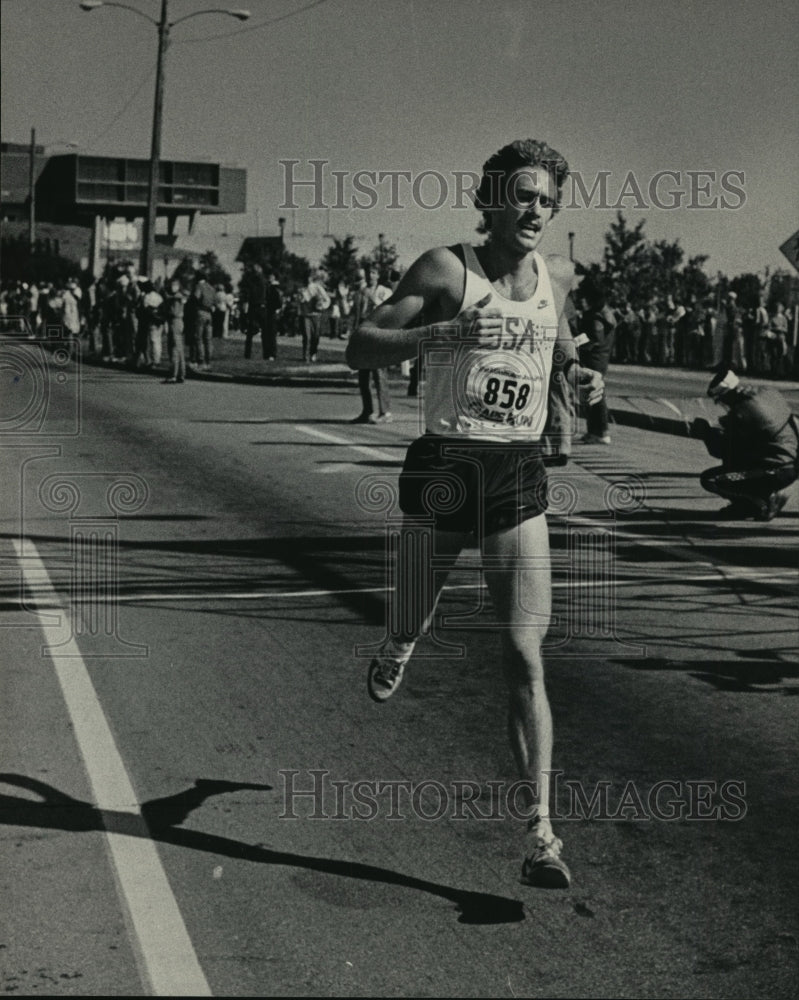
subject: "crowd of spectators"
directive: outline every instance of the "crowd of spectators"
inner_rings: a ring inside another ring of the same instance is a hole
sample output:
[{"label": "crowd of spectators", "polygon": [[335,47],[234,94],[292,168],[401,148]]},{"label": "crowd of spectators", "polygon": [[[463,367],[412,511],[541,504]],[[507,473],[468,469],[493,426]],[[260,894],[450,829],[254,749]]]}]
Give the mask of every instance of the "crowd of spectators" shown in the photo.
[{"label": "crowd of spectators", "polygon": [[[227,336],[235,305],[232,290],[221,284],[211,286],[202,270],[168,282],[139,275],[133,264],[110,266],[98,280],[86,271],[60,282],[18,282],[0,292],[0,322],[4,331],[42,339],[65,336],[75,349],[105,361],[123,362],[134,368],[152,368],[160,366],[165,346],[171,357],[175,345],[170,333],[179,318],[186,345],[187,363],[199,370],[210,370],[213,336]],[[177,315],[176,296],[181,303],[181,314]]]},{"label": "crowd of spectators", "polygon": [[695,297],[684,303],[670,296],[637,306],[628,302],[615,303],[611,308],[615,321],[615,333],[609,359],[611,363],[685,367],[693,369],[708,369],[723,363],[731,365],[739,372],[763,377],[790,378],[796,374],[795,346],[793,342],[794,314],[778,301],[769,312],[764,295],[757,306],[746,308],[739,305],[736,293],[730,290],[725,297],[702,302]]},{"label": "crowd of spectators", "polygon": [[255,262],[247,262],[239,288],[238,308],[241,327],[245,332],[244,358],[251,358],[253,340],[260,336],[264,360],[274,360],[277,353],[277,337],[301,337],[303,362],[313,363],[317,360],[319,343],[323,338],[346,340],[354,328],[374,306],[375,288],[391,290],[398,282],[401,273],[393,269],[383,276],[376,267],[358,269],[351,281],[333,279],[322,268],[312,269],[306,282],[284,289],[275,274],[267,267]]},{"label": "crowd of spectators", "polygon": [[[253,341],[259,338],[264,361],[277,360],[279,337],[300,337],[303,362],[315,363],[322,338],[344,340],[372,307],[372,288],[395,288],[399,272],[378,273],[378,268],[358,269],[352,281],[336,281],[321,270],[312,271],[306,283],[285,288],[267,265],[247,263],[236,296],[230,284],[212,284],[201,270],[181,269],[178,275],[187,366],[208,371],[213,361],[214,341],[237,329],[244,333],[244,358],[251,358]],[[668,366],[705,370],[727,363],[740,373],[781,379],[799,377],[799,351],[795,345],[796,311],[778,302],[768,309],[764,295],[757,306],[741,307],[734,291],[705,302],[694,297],[683,303],[671,295],[644,303],[602,301],[606,364]],[[83,349],[98,359],[125,363],[134,368],[155,368],[174,347],[169,331],[177,317],[175,300],[162,279],[151,280],[138,274],[134,264],[109,266],[98,280],[87,271],[60,282],[15,282],[0,291],[0,329],[43,338],[54,328],[82,343]],[[573,329],[579,330],[582,316],[591,314],[583,289],[574,293]]]}]

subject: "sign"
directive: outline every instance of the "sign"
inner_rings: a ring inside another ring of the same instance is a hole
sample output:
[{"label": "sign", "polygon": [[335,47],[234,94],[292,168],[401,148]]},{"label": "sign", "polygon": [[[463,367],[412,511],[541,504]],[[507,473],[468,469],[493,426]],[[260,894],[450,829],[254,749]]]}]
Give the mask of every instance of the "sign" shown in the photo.
[{"label": "sign", "polygon": [[101,241],[102,249],[117,252],[131,252],[141,250],[142,241],[141,231],[142,227],[142,222],[128,222],[124,220],[115,220],[109,223],[104,221],[102,225]]},{"label": "sign", "polygon": [[793,267],[799,271],[799,230],[779,247],[780,250]]}]

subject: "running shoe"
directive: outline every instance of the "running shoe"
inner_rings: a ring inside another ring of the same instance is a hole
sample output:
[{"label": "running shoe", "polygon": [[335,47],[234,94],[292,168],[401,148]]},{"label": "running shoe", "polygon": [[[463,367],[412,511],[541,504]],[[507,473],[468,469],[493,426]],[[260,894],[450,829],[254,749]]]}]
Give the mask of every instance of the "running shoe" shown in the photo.
[{"label": "running shoe", "polygon": [[382,646],[380,651],[370,664],[368,672],[367,685],[370,697],[377,702],[382,702],[388,699],[398,688],[402,680],[405,667],[412,654],[415,643],[403,643],[390,639]]},{"label": "running shoe", "polygon": [[762,521],[770,521],[780,512],[787,502],[789,495],[787,488],[774,492],[766,501],[761,501],[756,519]]},{"label": "running shoe", "polygon": [[560,857],[563,842],[554,835],[549,824],[531,821],[526,837],[526,855],[523,862],[521,877],[522,883],[533,887],[546,888],[569,888],[571,881],[571,875],[567,866]]},{"label": "running shoe", "polygon": [[611,445],[611,439],[610,435],[603,435],[601,436],[588,433],[581,438],[582,443],[589,444],[594,444]]}]

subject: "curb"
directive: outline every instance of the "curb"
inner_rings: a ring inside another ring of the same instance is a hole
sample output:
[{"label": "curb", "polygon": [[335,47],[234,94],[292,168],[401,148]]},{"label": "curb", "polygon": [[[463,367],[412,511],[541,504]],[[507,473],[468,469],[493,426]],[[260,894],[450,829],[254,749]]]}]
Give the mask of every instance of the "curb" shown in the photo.
[{"label": "curb", "polygon": [[[227,373],[219,371],[204,372],[187,370],[187,381],[206,381],[233,384],[309,388],[315,387],[357,389],[357,372],[343,365],[323,364],[317,368],[317,374],[308,373],[307,366],[270,374],[247,375]],[[690,418],[651,413],[637,406],[638,402],[654,407],[666,408],[678,413],[679,409],[675,402],[661,397],[631,397],[626,401],[633,409],[615,404],[612,397],[608,399],[610,423],[633,427],[658,433],[690,438]],[[132,371],[125,363],[106,362],[97,359],[82,358],[82,363],[93,367]],[[390,380],[391,388],[404,395],[407,385],[406,380],[395,378]],[[704,397],[679,397],[694,402],[693,411],[704,409],[707,401]],[[164,378],[168,373],[165,368],[152,371],[137,371],[142,375],[148,375],[152,378]]]}]

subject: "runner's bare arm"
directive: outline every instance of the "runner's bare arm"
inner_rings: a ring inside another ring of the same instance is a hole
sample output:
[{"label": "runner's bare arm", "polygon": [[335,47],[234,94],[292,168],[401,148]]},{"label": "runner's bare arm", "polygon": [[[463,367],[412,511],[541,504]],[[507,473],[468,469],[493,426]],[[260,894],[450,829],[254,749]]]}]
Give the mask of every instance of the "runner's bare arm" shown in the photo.
[{"label": "runner's bare arm", "polygon": [[417,356],[418,342],[430,336],[430,325],[409,326],[423,315],[435,314],[441,297],[447,288],[448,278],[456,263],[449,251],[443,247],[426,252],[418,258],[403,277],[391,297],[378,307],[370,318],[353,331],[347,346],[346,361],[354,369],[382,368]]},{"label": "runner's bare arm", "polygon": [[[351,367],[360,369],[385,367],[418,356],[420,342],[431,337],[435,327],[437,336],[460,336],[463,331],[477,339],[485,338],[487,343],[493,343],[501,329],[501,311],[495,306],[489,306],[490,294],[482,302],[458,315],[464,287],[464,267],[458,257],[448,248],[440,248],[426,252],[418,259],[403,278],[392,296],[376,310],[374,314],[354,332],[348,344],[346,359]],[[423,317],[429,322],[425,325],[411,326]]]}]

